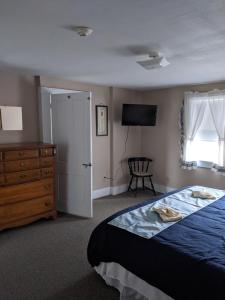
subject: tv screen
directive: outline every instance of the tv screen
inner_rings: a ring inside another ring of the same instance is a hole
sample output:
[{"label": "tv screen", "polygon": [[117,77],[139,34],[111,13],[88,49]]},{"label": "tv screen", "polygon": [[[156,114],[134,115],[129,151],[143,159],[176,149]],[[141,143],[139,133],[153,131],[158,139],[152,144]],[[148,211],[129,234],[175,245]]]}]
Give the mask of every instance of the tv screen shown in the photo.
[{"label": "tv screen", "polygon": [[151,105],[131,104],[123,104],[122,115],[122,125],[135,126],[135,125],[146,126],[155,126],[156,122],[157,105]]}]

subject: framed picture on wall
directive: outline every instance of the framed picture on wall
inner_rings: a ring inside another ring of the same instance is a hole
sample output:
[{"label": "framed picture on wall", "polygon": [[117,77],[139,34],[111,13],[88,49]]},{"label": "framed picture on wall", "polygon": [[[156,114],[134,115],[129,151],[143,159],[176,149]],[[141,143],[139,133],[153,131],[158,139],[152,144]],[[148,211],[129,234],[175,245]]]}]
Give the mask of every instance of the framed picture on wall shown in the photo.
[{"label": "framed picture on wall", "polygon": [[108,106],[102,105],[96,105],[96,136],[108,136]]}]

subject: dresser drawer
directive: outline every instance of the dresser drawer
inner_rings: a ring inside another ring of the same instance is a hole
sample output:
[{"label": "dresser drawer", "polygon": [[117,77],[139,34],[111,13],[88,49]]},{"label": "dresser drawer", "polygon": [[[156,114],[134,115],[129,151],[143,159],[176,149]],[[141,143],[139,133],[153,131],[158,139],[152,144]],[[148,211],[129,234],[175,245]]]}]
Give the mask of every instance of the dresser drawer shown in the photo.
[{"label": "dresser drawer", "polygon": [[0,185],[4,185],[5,181],[4,176],[2,175],[0,175]]},{"label": "dresser drawer", "polygon": [[53,177],[54,173],[54,168],[52,167],[48,167],[50,168],[45,168],[41,169],[41,176],[42,178]]},{"label": "dresser drawer", "polygon": [[30,150],[26,150],[12,151],[6,151],[4,154],[4,160],[8,161],[13,160],[23,159],[30,158],[38,158],[39,156],[39,154],[38,149],[34,149]]},{"label": "dresser drawer", "polygon": [[0,187],[0,205],[3,205],[16,202],[27,200],[40,197],[54,193],[54,182],[52,178],[47,178],[49,179],[45,179],[32,182],[9,186]]},{"label": "dresser drawer", "polygon": [[0,206],[0,225],[5,224],[21,219],[33,216],[49,211],[53,210],[53,196],[46,196],[44,197],[35,199],[16,203],[3,206]]},{"label": "dresser drawer", "polygon": [[40,153],[42,157],[50,156],[54,156],[54,148],[42,148],[41,150],[40,148]]},{"label": "dresser drawer", "polygon": [[40,179],[41,175],[40,169],[35,170],[26,171],[11,173],[5,174],[5,184],[16,184]]},{"label": "dresser drawer", "polygon": [[21,171],[34,169],[38,169],[39,167],[39,159],[26,159],[28,160],[23,159],[25,160],[11,161],[5,162],[4,165],[5,172],[10,172]]},{"label": "dresser drawer", "polygon": [[48,157],[44,158],[41,158],[40,161],[40,167],[44,167],[53,166],[54,162],[54,157]]}]

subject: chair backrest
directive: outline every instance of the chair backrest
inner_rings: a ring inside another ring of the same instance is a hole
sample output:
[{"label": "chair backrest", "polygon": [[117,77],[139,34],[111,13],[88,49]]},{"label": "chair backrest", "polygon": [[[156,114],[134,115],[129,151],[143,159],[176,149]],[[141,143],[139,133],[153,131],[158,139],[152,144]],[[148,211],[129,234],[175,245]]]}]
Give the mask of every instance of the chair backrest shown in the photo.
[{"label": "chair backrest", "polygon": [[131,176],[134,172],[148,172],[150,163],[151,161],[152,163],[152,159],[144,157],[132,157],[128,159],[128,164]]}]

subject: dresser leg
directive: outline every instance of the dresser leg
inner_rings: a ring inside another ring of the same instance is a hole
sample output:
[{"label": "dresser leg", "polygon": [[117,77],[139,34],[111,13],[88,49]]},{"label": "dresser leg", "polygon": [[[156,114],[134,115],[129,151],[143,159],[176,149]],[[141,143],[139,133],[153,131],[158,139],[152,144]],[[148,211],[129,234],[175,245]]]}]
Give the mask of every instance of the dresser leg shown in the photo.
[{"label": "dresser leg", "polygon": [[52,215],[51,216],[54,221],[57,217],[57,211],[53,211]]}]

